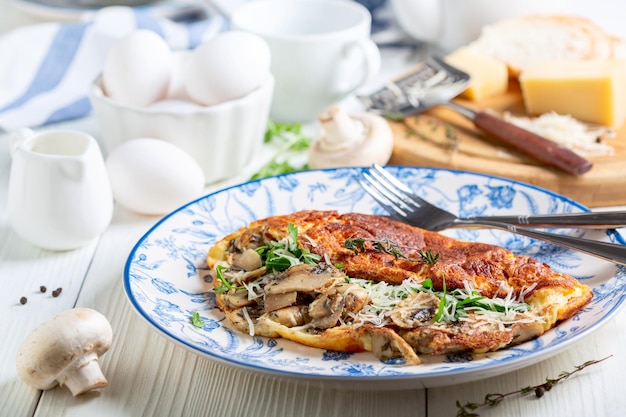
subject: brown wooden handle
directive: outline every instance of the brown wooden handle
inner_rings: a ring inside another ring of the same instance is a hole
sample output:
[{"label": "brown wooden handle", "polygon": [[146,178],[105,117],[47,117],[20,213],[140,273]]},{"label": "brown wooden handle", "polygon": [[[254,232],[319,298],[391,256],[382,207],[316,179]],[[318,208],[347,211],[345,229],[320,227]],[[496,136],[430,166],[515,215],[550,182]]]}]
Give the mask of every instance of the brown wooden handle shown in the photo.
[{"label": "brown wooden handle", "polygon": [[543,137],[510,123],[499,117],[485,112],[477,112],[473,120],[474,124],[482,130],[521,152],[534,158],[548,165],[556,167],[571,174],[580,175],[590,170],[593,166],[591,162],[585,159],[569,149]]}]

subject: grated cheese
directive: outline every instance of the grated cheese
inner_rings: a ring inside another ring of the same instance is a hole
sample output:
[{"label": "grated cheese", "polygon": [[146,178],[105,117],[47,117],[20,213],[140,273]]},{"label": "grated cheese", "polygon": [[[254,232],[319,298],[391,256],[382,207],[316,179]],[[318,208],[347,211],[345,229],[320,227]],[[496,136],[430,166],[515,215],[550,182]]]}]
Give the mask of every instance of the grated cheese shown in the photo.
[{"label": "grated cheese", "polygon": [[584,156],[596,156],[613,155],[615,151],[613,147],[599,140],[603,136],[611,134],[611,129],[604,127],[587,125],[568,115],[560,115],[554,112],[546,113],[534,118],[513,116],[508,111],[503,114],[503,119],[520,127],[544,137],[570,149]]}]

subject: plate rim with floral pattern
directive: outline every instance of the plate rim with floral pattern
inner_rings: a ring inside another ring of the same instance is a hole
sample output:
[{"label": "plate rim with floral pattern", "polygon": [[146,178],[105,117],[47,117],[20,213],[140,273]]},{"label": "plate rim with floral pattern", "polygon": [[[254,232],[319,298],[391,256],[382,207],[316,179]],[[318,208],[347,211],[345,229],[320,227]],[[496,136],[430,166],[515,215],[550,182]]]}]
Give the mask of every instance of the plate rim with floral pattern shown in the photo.
[{"label": "plate rim with floral pattern", "polygon": [[[501,245],[517,253],[530,255],[550,264],[555,269],[572,275],[593,288],[594,298],[580,313],[534,340],[500,351],[482,354],[462,354],[433,356],[421,355],[423,365],[407,366],[396,360],[381,361],[368,352],[351,354],[306,347],[287,340],[266,338],[240,333],[229,326],[215,303],[205,259],[211,244],[256,219],[308,209],[387,214],[359,187],[356,177],[364,167],[349,167],[303,171],[251,181],[214,192],[188,203],[163,218],[141,237],[130,253],[124,271],[124,290],[132,306],[158,333],[199,355],[253,371],[326,383],[348,380],[361,383],[353,386],[381,387],[379,381],[387,381],[383,389],[439,386],[472,381],[518,369],[560,352],[599,328],[619,311],[626,297],[626,268],[583,254],[503,231],[482,229],[450,229],[442,233],[465,240],[476,240]],[[429,201],[458,215],[559,213],[589,211],[587,207],[555,192],[515,180],[485,174],[439,168],[387,166],[388,170]],[[621,234],[616,230],[554,229],[554,232],[626,244]],[[195,311],[202,323],[194,325],[191,319]]]}]

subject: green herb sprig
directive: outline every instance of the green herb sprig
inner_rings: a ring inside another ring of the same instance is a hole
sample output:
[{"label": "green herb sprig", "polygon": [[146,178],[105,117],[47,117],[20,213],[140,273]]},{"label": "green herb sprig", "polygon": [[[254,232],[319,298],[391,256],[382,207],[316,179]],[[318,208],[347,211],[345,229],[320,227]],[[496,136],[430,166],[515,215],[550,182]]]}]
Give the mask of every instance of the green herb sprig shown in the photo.
[{"label": "green herb sprig", "polygon": [[301,124],[289,124],[275,123],[269,120],[264,139],[265,144],[274,143],[278,143],[280,146],[276,153],[269,162],[262,167],[259,171],[252,175],[251,180],[263,178],[302,170],[307,168],[306,164],[299,167],[294,166],[287,161],[287,156],[307,150],[310,147],[312,140],[301,133]]},{"label": "green herb sprig", "polygon": [[458,410],[456,417],[479,417],[479,414],[473,411],[488,406],[492,407],[499,404],[506,398],[515,395],[525,395],[534,393],[537,398],[541,398],[544,394],[552,389],[557,384],[564,381],[573,375],[592,365],[597,364],[611,357],[612,355],[606,357],[598,360],[591,360],[586,362],[581,365],[577,365],[573,371],[565,371],[560,373],[558,377],[554,378],[546,378],[545,382],[537,385],[525,387],[505,394],[495,393],[491,393],[486,395],[482,403],[474,403],[468,402],[462,405],[459,400],[456,403]]},{"label": "green herb sprig", "polygon": [[400,245],[388,238],[378,239],[358,238],[349,238],[344,241],[344,247],[353,251],[356,253],[365,253],[366,250],[365,243],[370,242],[375,251],[381,253],[385,253],[393,255],[397,259],[403,259],[412,262],[423,262],[430,265],[435,264],[439,259],[439,253],[433,254],[431,250],[419,250],[420,259],[415,259],[407,257],[402,251]]},{"label": "green herb sprig", "polygon": [[202,328],[204,325],[204,323],[200,316],[200,315],[197,311],[193,311],[191,321],[194,327]]},{"label": "green herb sprig", "polygon": [[288,223],[288,239],[280,241],[272,241],[269,246],[262,246],[256,249],[265,265],[268,269],[280,272],[285,270],[292,266],[302,263],[315,264],[320,261],[321,257],[306,250],[298,246],[298,228],[292,223]]},{"label": "green herb sprig", "polygon": [[228,268],[222,265],[217,265],[215,268],[216,277],[221,284],[214,287],[214,292],[217,294],[228,291],[232,288],[232,284],[226,278],[222,272]]}]

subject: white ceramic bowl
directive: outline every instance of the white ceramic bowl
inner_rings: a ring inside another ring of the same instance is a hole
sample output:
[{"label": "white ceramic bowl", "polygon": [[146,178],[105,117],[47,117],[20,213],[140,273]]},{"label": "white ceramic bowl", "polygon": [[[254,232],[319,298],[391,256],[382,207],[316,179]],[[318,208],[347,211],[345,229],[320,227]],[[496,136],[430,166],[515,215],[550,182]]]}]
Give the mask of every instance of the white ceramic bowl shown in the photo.
[{"label": "white ceramic bowl", "polygon": [[134,107],[120,104],[104,94],[100,77],[92,84],[90,91],[90,99],[101,131],[101,142],[105,155],[122,142],[135,138],[148,137],[165,140],[180,147],[195,159],[204,171],[207,183],[211,183],[238,174],[251,160],[261,147],[267,126],[274,85],[274,77],[269,75],[261,86],[244,97],[211,106],[204,106],[188,103],[183,106],[170,108]]}]

